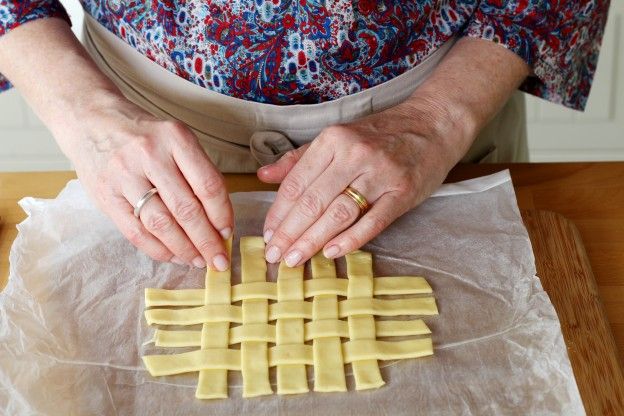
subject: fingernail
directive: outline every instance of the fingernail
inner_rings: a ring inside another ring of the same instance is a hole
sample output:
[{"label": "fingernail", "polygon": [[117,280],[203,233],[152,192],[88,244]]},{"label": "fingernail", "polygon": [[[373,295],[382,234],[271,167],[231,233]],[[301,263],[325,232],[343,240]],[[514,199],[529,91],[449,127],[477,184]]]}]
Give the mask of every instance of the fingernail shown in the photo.
[{"label": "fingernail", "polygon": [[229,267],[229,263],[227,259],[224,254],[217,254],[213,259],[213,264],[215,268],[219,271],[226,271]]},{"label": "fingernail", "polygon": [[187,263],[183,260],[175,256],[173,256],[170,260],[170,262],[180,265],[186,265]]},{"label": "fingernail", "polygon": [[267,250],[266,255],[266,260],[270,263],[275,263],[279,261],[281,254],[280,250],[277,246],[272,246]]},{"label": "fingernail", "polygon": [[285,261],[288,267],[294,267],[298,264],[302,257],[302,256],[301,252],[297,250],[293,250],[285,256]]},{"label": "fingernail", "polygon": [[204,259],[200,256],[198,256],[192,260],[192,264],[196,267],[198,268],[202,268],[206,267],[206,263]]},{"label": "fingernail", "polygon": [[267,229],[264,233],[263,236],[264,242],[267,243],[270,241],[273,235],[273,231],[271,229]]},{"label": "fingernail", "polygon": [[323,251],[324,256],[329,259],[332,259],[336,257],[340,251],[340,248],[336,245],[332,245]]},{"label": "fingernail", "polygon": [[227,227],[220,230],[220,233],[223,239],[228,240],[232,233],[232,229],[229,227]]}]

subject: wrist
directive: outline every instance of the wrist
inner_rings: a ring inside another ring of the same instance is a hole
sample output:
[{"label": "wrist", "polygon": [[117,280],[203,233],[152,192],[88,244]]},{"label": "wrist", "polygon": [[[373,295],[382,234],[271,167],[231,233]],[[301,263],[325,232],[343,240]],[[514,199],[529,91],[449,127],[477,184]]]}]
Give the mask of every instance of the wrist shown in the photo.
[{"label": "wrist", "polygon": [[132,138],[144,133],[151,128],[145,122],[152,122],[156,118],[130,101],[117,90],[99,89],[75,98],[66,106],[67,110],[66,115],[49,124],[51,131],[64,154],[78,167],[80,160],[92,158],[97,154],[104,154],[115,148],[119,148],[124,144],[130,143]]},{"label": "wrist", "polygon": [[433,93],[417,90],[410,98],[396,107],[398,111],[402,111],[414,131],[434,141],[446,150],[455,164],[465,154],[477,135],[479,123],[478,114],[460,102],[449,99],[441,93]]},{"label": "wrist", "polygon": [[97,121],[104,116],[107,108],[118,108],[125,98],[117,91],[105,88],[85,89],[72,87],[61,92],[57,95],[54,103],[44,107],[40,113],[41,118],[51,132],[66,155],[71,159],[70,149],[89,137],[89,130],[96,129],[101,123]]},{"label": "wrist", "polygon": [[49,106],[53,124],[64,121],[73,124],[77,123],[82,124],[84,120],[96,114],[103,108],[109,108],[123,102],[125,98],[115,84],[103,74],[87,56],[83,50],[68,53],[62,57],[62,68],[75,68],[75,71],[68,71],[67,75],[61,79],[50,80],[49,84],[57,86],[49,94],[55,102],[55,106]]},{"label": "wrist", "polygon": [[463,152],[454,156],[459,161],[467,151],[479,132],[500,109],[529,73],[529,68],[525,62],[512,52],[490,41],[480,39],[462,38],[455,44],[429,77],[422,83],[404,104],[411,112],[424,120],[423,125],[427,126],[429,135],[445,145],[448,151]]}]

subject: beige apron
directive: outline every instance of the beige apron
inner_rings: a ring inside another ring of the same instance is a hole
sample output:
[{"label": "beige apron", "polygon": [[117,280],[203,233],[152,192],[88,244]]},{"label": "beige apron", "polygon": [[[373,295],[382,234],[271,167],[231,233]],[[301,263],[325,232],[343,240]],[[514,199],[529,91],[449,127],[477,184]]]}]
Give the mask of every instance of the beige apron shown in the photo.
[{"label": "beige apron", "polygon": [[[215,165],[223,172],[253,172],[260,166],[274,161],[287,151],[314,139],[323,128],[329,125],[347,122],[391,107],[407,99],[419,84],[423,82],[453,45],[454,40],[447,42],[416,67],[385,83],[342,98],[318,104],[303,104],[283,106],[248,101],[232,97],[201,87],[170,72],[141,54],[105,28],[90,16],[86,15],[83,42],[98,66],[104,71],[129,99],[151,113],[160,117],[180,120],[192,129]],[[473,162],[527,161],[527,147],[524,96],[517,92],[479,136],[463,160]]]}]

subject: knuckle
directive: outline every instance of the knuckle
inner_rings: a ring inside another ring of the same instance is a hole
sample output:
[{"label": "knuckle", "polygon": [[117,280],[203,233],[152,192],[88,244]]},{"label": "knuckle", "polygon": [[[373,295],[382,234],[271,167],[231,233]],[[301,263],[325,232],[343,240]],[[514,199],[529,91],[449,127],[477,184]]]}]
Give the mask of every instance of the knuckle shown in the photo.
[{"label": "knuckle", "polygon": [[125,176],[131,171],[131,167],[132,163],[125,155],[125,154],[118,151],[115,151],[111,156],[109,160],[110,165],[113,169],[113,171],[120,175]]},{"label": "knuckle", "polygon": [[266,224],[269,228],[273,228],[278,225],[283,221],[283,218],[272,212],[269,212],[266,216]]},{"label": "knuckle", "polygon": [[101,176],[98,180],[94,185],[94,188],[96,192],[97,198],[96,196],[96,201],[98,200],[102,202],[106,202],[112,199],[116,194],[113,184],[112,178],[107,175],[105,176]]},{"label": "knuckle", "polygon": [[321,199],[317,193],[311,192],[307,192],[299,199],[300,208],[300,212],[306,216],[312,218],[316,218],[322,214],[323,210],[323,204]]},{"label": "knuckle", "polygon": [[388,221],[381,217],[377,216],[370,216],[365,220],[363,225],[367,231],[374,235],[378,235],[389,225]]},{"label": "knuckle", "polygon": [[132,141],[133,141],[135,145],[142,149],[151,148],[151,145],[152,147],[154,141],[153,141],[151,136],[147,134],[136,134],[132,136]]},{"label": "knuckle", "polygon": [[196,218],[201,214],[202,208],[198,202],[193,200],[188,199],[180,201],[174,205],[173,213],[176,218],[183,222],[189,222]]},{"label": "knuckle", "polygon": [[167,248],[163,247],[159,249],[157,249],[152,253],[151,257],[155,260],[162,262],[166,262],[170,260],[172,255],[171,254]]},{"label": "knuckle", "polygon": [[323,140],[334,139],[337,137],[345,136],[349,134],[349,128],[343,125],[331,125],[324,128],[319,135],[319,139]]},{"label": "knuckle", "polygon": [[298,153],[296,149],[294,149],[286,152],[282,157],[285,161],[296,162],[298,159]]},{"label": "knuckle", "polygon": [[172,251],[174,251],[175,255],[184,261],[188,263],[191,263],[198,254],[199,253],[195,253],[195,249],[190,245],[188,246],[184,245],[179,247],[174,247]]},{"label": "knuckle", "polygon": [[197,141],[196,137],[184,124],[174,121],[172,125],[167,128],[171,132],[171,136],[174,140],[175,144],[181,149],[185,151],[194,151],[197,146]]},{"label": "knuckle", "polygon": [[129,177],[135,177],[140,170],[143,163],[143,160],[138,160],[137,155],[138,153],[133,150],[129,150],[126,148],[119,148],[112,151],[103,175],[99,175],[99,183],[105,183],[118,185]]},{"label": "knuckle", "polygon": [[377,162],[377,166],[384,167],[384,171],[388,178],[396,178],[402,175],[399,168],[397,165],[398,161],[396,161],[393,157],[389,155],[384,151],[380,151],[375,154],[375,159]]},{"label": "knuckle", "polygon": [[370,156],[374,153],[373,145],[369,142],[365,141],[357,141],[351,145],[351,153],[356,159],[360,160],[366,158]]},{"label": "knuckle", "polygon": [[155,212],[155,213],[148,215],[145,221],[145,227],[151,232],[162,232],[166,231],[172,227],[174,223],[173,218],[168,213],[162,212]]},{"label": "knuckle", "polygon": [[346,247],[348,251],[352,251],[357,249],[361,247],[361,245],[360,240],[350,233],[346,233],[342,238],[344,242],[342,245]]},{"label": "knuckle", "polygon": [[201,253],[209,253],[215,251],[216,247],[218,247],[217,242],[216,240],[210,239],[204,239],[199,241],[194,244],[197,250]]},{"label": "knuckle", "polygon": [[224,185],[223,178],[219,175],[211,175],[204,179],[199,187],[198,192],[198,196],[203,199],[212,199],[220,195],[224,189]]},{"label": "knuckle", "polygon": [[180,133],[185,132],[186,128],[182,122],[175,120],[163,120],[161,123],[164,128],[174,133]]},{"label": "knuckle", "polygon": [[395,188],[400,192],[403,194],[410,192],[413,188],[414,186],[412,183],[412,179],[406,176],[400,176],[396,183]]},{"label": "knuckle", "polygon": [[158,146],[156,141],[152,137],[145,135],[140,135],[135,137],[135,144],[139,147],[141,154],[147,157],[152,158],[156,156],[158,152]]},{"label": "knuckle", "polygon": [[284,181],[280,189],[284,198],[290,201],[293,201],[299,198],[303,192],[303,182],[299,178],[295,176],[289,175]]},{"label": "knuckle", "polygon": [[132,244],[137,247],[141,247],[144,243],[146,240],[146,236],[144,232],[140,229],[138,228],[131,228],[127,230],[126,229],[125,235],[128,240]]},{"label": "knuckle", "polygon": [[226,215],[228,216],[219,216],[214,218],[210,218],[210,221],[214,228],[218,231],[219,231],[225,227],[231,227],[232,219],[230,215]]},{"label": "knuckle", "polygon": [[286,244],[284,245],[291,246],[294,242],[294,238],[285,231],[281,229],[279,229],[274,233],[273,238],[277,242],[281,242]]},{"label": "knuckle", "polygon": [[311,235],[303,235],[298,239],[297,245],[301,248],[304,253],[313,253],[317,252],[321,245],[318,240],[318,239]]},{"label": "knuckle", "polygon": [[329,213],[330,218],[336,223],[341,224],[348,222],[354,219],[355,215],[355,211],[353,206],[349,207],[343,202],[337,202],[331,209]]}]

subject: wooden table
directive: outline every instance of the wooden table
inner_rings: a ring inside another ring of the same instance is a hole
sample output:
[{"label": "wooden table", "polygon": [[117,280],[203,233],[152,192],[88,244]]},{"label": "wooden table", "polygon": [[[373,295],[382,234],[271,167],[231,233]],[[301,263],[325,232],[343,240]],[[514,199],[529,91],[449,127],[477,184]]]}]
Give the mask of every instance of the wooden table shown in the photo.
[{"label": "wooden table", "polygon": [[[511,171],[520,208],[524,210],[548,210],[561,214],[571,220],[579,230],[579,235],[585,247],[598,288],[599,297],[606,310],[607,317],[621,361],[624,356],[624,163],[566,163],[558,164],[463,165],[455,168],[449,175],[446,181],[456,181],[492,173],[508,167]],[[24,219],[25,215],[15,203],[23,196],[54,197],[67,181],[76,176],[71,172],[55,172],[51,173],[0,173],[0,242],[0,288],[4,286],[8,272],[8,254],[10,246],[16,235],[15,225]],[[601,377],[600,370],[579,362],[583,358],[571,343],[578,326],[573,317],[586,311],[577,311],[574,305],[563,305],[557,301],[556,285],[550,282],[551,287],[545,287],[551,297],[559,315],[577,379],[581,370],[595,380]],[[618,386],[599,403],[586,392],[597,386],[591,386],[592,380],[579,380],[579,384],[588,414],[622,414],[624,399],[620,393],[624,390],[624,386]],[[229,175],[226,179],[230,192],[251,190],[274,189],[271,185],[262,184],[252,175]],[[621,380],[621,364],[616,357],[608,364],[612,368],[619,367]],[[525,217],[525,221],[535,221],[530,211]],[[596,357],[586,356],[586,362],[594,362]],[[607,330],[603,335],[613,344]],[[531,235],[534,244],[544,245],[535,240],[535,235]],[[597,309],[601,312],[600,302],[596,301]],[[594,336],[591,332],[579,336]],[[541,263],[538,258],[538,274]]]}]

